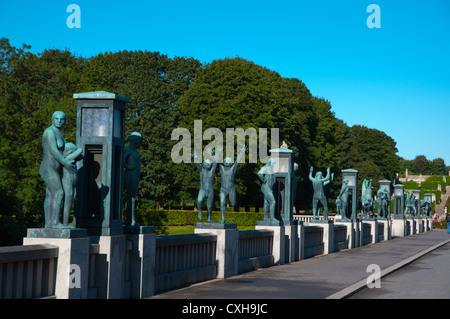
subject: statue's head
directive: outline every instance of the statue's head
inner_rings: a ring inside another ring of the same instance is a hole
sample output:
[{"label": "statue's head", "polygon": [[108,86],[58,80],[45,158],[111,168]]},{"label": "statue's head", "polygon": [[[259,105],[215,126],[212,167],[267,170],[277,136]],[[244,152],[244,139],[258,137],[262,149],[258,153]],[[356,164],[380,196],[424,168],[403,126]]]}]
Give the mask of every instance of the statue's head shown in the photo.
[{"label": "statue's head", "polygon": [[320,171],[316,173],[316,177],[318,178],[322,178],[322,171],[321,173]]},{"label": "statue's head", "polygon": [[294,163],[294,171],[297,171],[299,166],[298,165],[297,163]]},{"label": "statue's head", "polygon": [[139,145],[142,141],[142,135],[138,132],[132,132],[128,137],[129,142],[135,146]]},{"label": "statue's head", "polygon": [[233,163],[233,161],[230,157],[226,157],[224,160],[224,166],[227,167],[231,167]]},{"label": "statue's head", "polygon": [[72,153],[77,150],[77,148],[75,144],[71,143],[65,143],[65,147],[64,150],[63,155],[66,156]]},{"label": "statue's head", "polygon": [[343,179],[343,183],[346,184],[350,183],[349,182],[349,180],[347,179]]},{"label": "statue's head", "polygon": [[206,169],[210,169],[212,166],[212,164],[210,160],[209,159],[205,159],[207,160],[204,160],[203,165]]},{"label": "statue's head", "polygon": [[66,116],[64,112],[60,111],[57,111],[53,113],[52,118],[52,124],[57,128],[61,129],[65,124],[66,120]]}]

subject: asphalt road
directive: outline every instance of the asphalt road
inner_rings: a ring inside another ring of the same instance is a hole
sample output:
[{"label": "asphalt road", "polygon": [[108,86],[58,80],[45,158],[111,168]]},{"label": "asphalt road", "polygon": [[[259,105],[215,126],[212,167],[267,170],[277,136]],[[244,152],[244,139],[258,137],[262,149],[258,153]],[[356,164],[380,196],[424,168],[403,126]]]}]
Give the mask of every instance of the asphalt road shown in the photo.
[{"label": "asphalt road", "polygon": [[[345,298],[349,296],[353,298],[407,298],[405,293],[416,294],[414,298],[448,298],[450,273],[446,266],[450,264],[449,244],[450,236],[446,231],[440,230],[433,231],[404,237],[330,254],[311,258],[288,264],[258,270],[224,279],[213,280],[151,297],[152,299],[306,299]],[[381,288],[365,289],[367,279],[370,274],[368,267],[373,264],[378,265],[382,271]],[[362,288],[357,294],[350,295]]]},{"label": "asphalt road", "polygon": [[446,299],[450,298],[450,243],[439,248],[418,259],[410,264],[380,279],[380,288],[365,288],[352,296],[348,299]]}]

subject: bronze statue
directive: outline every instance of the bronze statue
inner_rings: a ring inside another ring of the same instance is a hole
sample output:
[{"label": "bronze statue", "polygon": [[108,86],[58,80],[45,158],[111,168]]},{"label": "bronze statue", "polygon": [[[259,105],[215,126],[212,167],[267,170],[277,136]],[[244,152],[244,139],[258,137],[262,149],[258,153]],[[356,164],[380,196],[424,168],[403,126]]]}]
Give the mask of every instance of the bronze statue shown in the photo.
[{"label": "bronze statue", "polygon": [[246,147],[244,146],[239,153],[235,163],[232,165],[232,160],[229,156],[224,159],[224,164],[219,164],[219,169],[221,176],[220,201],[220,208],[222,220],[221,221],[223,224],[225,221],[225,216],[226,196],[228,195],[231,207],[236,204],[235,178],[236,171],[239,164],[245,153]]},{"label": "bronze statue", "polygon": [[[69,218],[70,212],[75,194],[77,178],[77,173],[73,173],[64,167],[62,174],[62,184],[64,192],[63,222],[63,227],[70,227],[69,222]],[[74,161],[72,166],[76,171],[76,166],[75,162],[82,159],[82,149],[77,147],[72,143],[65,143],[65,149],[63,153],[64,157],[69,161]]]},{"label": "bronze statue", "polygon": [[62,168],[66,169],[68,174],[76,174],[76,169],[73,164],[74,160],[68,160],[63,155],[66,142],[61,132],[66,122],[66,116],[64,112],[60,111],[55,111],[52,117],[52,125],[45,130],[42,137],[43,157],[39,171],[41,176],[46,184],[46,194],[44,204],[45,224],[45,228],[60,228],[64,226],[60,223],[61,208],[64,195],[64,190],[62,182]]},{"label": "bronze statue", "polygon": [[372,196],[372,191],[373,187],[372,184],[372,180],[369,181],[365,179],[362,184],[362,192],[361,199],[363,210],[363,217],[369,218],[369,212],[374,212],[374,202]]},{"label": "bronze statue", "polygon": [[328,208],[327,201],[325,193],[325,186],[331,182],[334,177],[334,173],[330,173],[330,168],[327,169],[327,174],[325,178],[323,178],[322,172],[317,172],[314,178],[312,175],[313,171],[313,167],[310,167],[309,179],[312,181],[314,191],[313,200],[313,218],[318,219],[319,217],[320,203],[323,207],[323,216],[324,220],[328,220]]},{"label": "bronze statue", "polygon": [[348,201],[349,189],[348,185],[349,181],[348,179],[343,179],[342,183],[341,190],[336,200],[336,202],[337,214],[341,214],[341,219],[348,219],[347,213],[348,207]]},{"label": "bronze statue", "polygon": [[416,197],[414,193],[411,193],[407,195],[406,205],[405,216],[409,211],[411,217],[415,217],[416,215]]},{"label": "bronze statue", "polygon": [[124,178],[126,190],[126,209],[125,213],[126,219],[126,224],[129,226],[138,226],[135,220],[135,208],[141,170],[141,156],[137,149],[142,142],[142,138],[141,134],[137,132],[134,132],[129,135],[128,139],[130,143],[124,151],[123,155],[125,172],[124,173]]},{"label": "bronze statue", "polygon": [[378,217],[385,218],[390,214],[389,208],[390,206],[390,200],[389,191],[384,187],[380,188],[377,192],[378,215]]},{"label": "bronze statue", "polygon": [[[216,151],[216,155],[213,158],[213,154],[210,148],[204,151],[208,152],[213,159],[213,163],[209,159],[205,159],[203,163],[203,168],[200,163],[196,163],[197,168],[200,174],[200,187],[197,199],[198,215],[198,219],[202,219],[202,208],[203,200],[207,197],[207,210],[208,212],[207,221],[211,223],[211,215],[213,207],[214,199],[214,188],[213,188],[215,172],[217,167],[220,151],[221,153],[221,148],[217,146]],[[192,153],[193,158],[197,158],[197,154]]]},{"label": "bronze statue", "polygon": [[262,182],[261,189],[264,196],[263,215],[265,221],[269,220],[268,214],[270,211],[270,220],[275,222],[275,209],[276,205],[275,198],[273,192],[273,186],[275,182],[275,178],[273,166],[276,164],[276,160],[272,158],[258,171],[258,176]]}]

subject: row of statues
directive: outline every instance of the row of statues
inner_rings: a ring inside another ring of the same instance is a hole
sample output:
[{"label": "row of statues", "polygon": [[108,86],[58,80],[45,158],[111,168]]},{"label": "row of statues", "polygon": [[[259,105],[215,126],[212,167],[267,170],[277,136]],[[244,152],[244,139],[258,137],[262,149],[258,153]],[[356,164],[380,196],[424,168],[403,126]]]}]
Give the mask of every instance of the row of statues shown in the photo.
[{"label": "row of statues", "polygon": [[[202,207],[204,199],[207,198],[207,221],[211,223],[211,215],[214,203],[214,188],[213,188],[216,169],[219,163],[219,157],[223,149],[217,146],[215,155],[211,149],[205,149],[206,153],[214,160],[206,159],[203,162],[203,166],[196,161],[198,157],[195,152],[191,154],[194,157],[196,165],[200,175],[200,187],[197,199],[198,214],[198,218],[202,220]],[[226,197],[228,196],[231,206],[235,206],[236,202],[235,177],[238,166],[245,154],[246,148],[245,146],[241,148],[235,163],[230,157],[226,157],[223,162],[219,164],[219,169],[221,177],[220,200],[221,223],[225,223],[225,217]]]},{"label": "row of statues", "polygon": [[[362,217],[367,218],[376,216],[382,218],[387,218],[390,216],[391,198],[391,190],[381,186],[376,195],[376,202],[373,198],[372,191],[372,180],[368,180],[364,179],[362,183],[361,201],[362,211]],[[431,200],[428,198],[424,198],[423,200],[417,199],[415,193],[405,194],[405,202],[404,215],[408,214],[413,217],[417,217],[420,213],[417,208],[417,201],[419,201],[419,209],[422,211],[423,215],[429,216],[432,208]],[[341,190],[336,200],[337,215],[345,215],[348,208],[349,194],[348,179],[343,179]],[[375,201],[379,209],[375,212]]]},{"label": "row of statues", "polygon": [[[46,185],[46,193],[44,203],[45,228],[71,228],[74,226],[69,225],[69,217],[75,195],[77,179],[77,171],[76,162],[83,159],[83,150],[72,143],[66,142],[61,131],[66,123],[66,116],[64,112],[60,111],[56,111],[52,116],[52,125],[45,130],[42,137],[43,157],[39,172]],[[135,206],[141,169],[140,161],[141,157],[136,148],[142,143],[142,138],[141,134],[137,132],[133,132],[128,138],[130,145],[123,151],[124,173],[124,181],[127,192],[126,197],[126,224],[132,226],[137,226],[135,219]],[[61,224],[61,210],[63,217],[63,221]]]},{"label": "row of statues", "polygon": [[[56,111],[52,117],[52,125],[45,130],[42,137],[43,157],[40,168],[40,174],[46,184],[46,194],[44,203],[45,221],[45,228],[69,228],[69,216],[75,193],[77,178],[77,171],[76,162],[83,158],[82,150],[71,143],[66,142],[61,131],[66,122],[66,115],[60,111]],[[228,196],[231,207],[236,205],[235,178],[238,166],[245,154],[247,149],[244,145],[240,150],[234,164],[232,158],[226,157],[222,163],[218,163],[222,150],[219,146],[215,148],[216,155],[208,147],[205,151],[212,159],[204,159],[203,165],[197,162],[198,155],[191,153],[200,175],[200,187],[197,198],[198,218],[202,220],[202,211],[203,201],[207,199],[207,221],[211,223],[211,217],[214,201],[214,183],[215,173],[218,165],[221,178],[220,201],[221,223],[225,222],[226,199]],[[126,224],[130,226],[138,226],[135,220],[135,211],[141,168],[141,156],[137,149],[142,142],[142,137],[140,133],[134,131],[128,138],[129,144],[123,152],[124,178],[126,193],[125,210]],[[276,200],[274,194],[276,158],[272,158],[258,171],[258,176],[262,183],[261,188],[264,197],[263,214],[264,221],[275,221]],[[313,176],[314,167],[310,167],[309,178],[313,187],[313,198],[312,203],[314,219],[319,219],[320,208],[323,208],[323,218],[328,220],[328,208],[325,187],[334,180],[334,175],[328,167],[325,177],[320,171]],[[362,217],[369,217],[371,212],[375,216],[375,202],[372,195],[372,180],[364,180],[362,184],[361,202],[362,206]],[[378,206],[377,217],[387,217],[390,213],[390,190],[381,187],[377,192],[376,201]],[[341,189],[336,201],[337,213],[346,217],[349,204],[349,183],[348,179],[343,179]],[[417,215],[415,194],[408,194],[406,200],[406,212],[413,216]],[[298,168],[298,164],[294,163],[291,178],[292,192],[290,200],[295,201],[297,183],[295,172]],[[431,202],[427,199],[420,201],[420,209],[428,215],[431,208]],[[63,211],[63,223],[60,222],[61,210]],[[283,141],[281,148],[288,148]]]}]

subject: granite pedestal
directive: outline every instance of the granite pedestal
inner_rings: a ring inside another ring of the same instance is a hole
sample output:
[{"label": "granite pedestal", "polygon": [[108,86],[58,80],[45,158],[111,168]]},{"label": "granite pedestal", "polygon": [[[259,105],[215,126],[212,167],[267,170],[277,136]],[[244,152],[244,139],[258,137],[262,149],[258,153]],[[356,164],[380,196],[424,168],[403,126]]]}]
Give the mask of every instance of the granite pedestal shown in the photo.
[{"label": "granite pedestal", "polygon": [[238,274],[238,265],[239,251],[238,247],[239,235],[236,223],[225,223],[203,222],[201,223],[197,223],[196,227],[194,231],[196,234],[203,233],[210,233],[217,236],[216,252],[217,264],[217,278],[226,278]]},{"label": "granite pedestal", "polygon": [[49,228],[35,228],[27,230],[27,237],[23,237],[23,245],[46,244],[50,244],[58,247],[58,252],[57,271],[55,285],[55,297],[58,299],[88,299],[89,252],[90,240],[84,229],[68,228],[55,229]]}]

